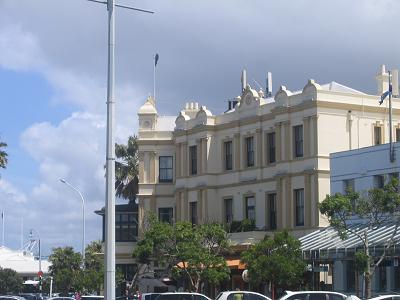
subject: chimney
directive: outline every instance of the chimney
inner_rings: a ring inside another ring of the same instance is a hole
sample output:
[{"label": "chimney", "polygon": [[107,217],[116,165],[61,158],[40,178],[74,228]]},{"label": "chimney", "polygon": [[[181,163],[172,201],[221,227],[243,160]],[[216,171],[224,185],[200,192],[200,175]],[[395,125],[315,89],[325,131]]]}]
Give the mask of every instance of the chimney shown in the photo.
[{"label": "chimney", "polygon": [[247,70],[243,69],[241,78],[242,88],[242,92],[246,89],[247,83],[246,75],[246,71]]},{"label": "chimney", "polygon": [[272,97],[272,73],[270,72],[267,73],[266,84],[266,91],[265,96],[266,98],[271,97]]}]

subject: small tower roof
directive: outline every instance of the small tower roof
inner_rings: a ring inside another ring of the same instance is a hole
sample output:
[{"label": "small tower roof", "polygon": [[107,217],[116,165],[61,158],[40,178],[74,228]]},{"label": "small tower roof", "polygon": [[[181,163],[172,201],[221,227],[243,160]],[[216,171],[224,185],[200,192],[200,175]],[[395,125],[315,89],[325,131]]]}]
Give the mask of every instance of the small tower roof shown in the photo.
[{"label": "small tower roof", "polygon": [[149,96],[146,101],[140,108],[138,111],[138,114],[157,114],[157,111],[155,107],[155,102],[153,97],[151,96]]}]

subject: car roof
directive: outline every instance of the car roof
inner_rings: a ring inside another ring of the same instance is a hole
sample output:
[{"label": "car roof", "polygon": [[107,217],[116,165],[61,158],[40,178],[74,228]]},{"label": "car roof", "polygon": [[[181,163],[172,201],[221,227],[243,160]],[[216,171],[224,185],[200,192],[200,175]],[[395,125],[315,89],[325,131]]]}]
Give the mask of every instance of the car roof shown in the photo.
[{"label": "car roof", "polygon": [[338,292],[328,291],[285,291],[287,295],[290,295],[304,293],[321,293],[334,294],[343,296],[347,296],[346,295]]},{"label": "car roof", "polygon": [[187,292],[167,292],[165,293],[160,293],[160,297],[164,295],[198,295],[203,296],[208,299],[210,299],[210,298],[202,294],[194,292],[193,293]]},{"label": "car roof", "polygon": [[382,295],[368,299],[371,300],[378,300],[390,297],[400,297],[400,295],[396,294],[398,295],[394,294],[390,294],[386,295]]},{"label": "car roof", "polygon": [[262,294],[256,292],[248,291],[244,291],[240,290],[238,291],[222,291],[221,294],[222,294],[226,293],[224,294],[240,293],[246,293],[251,294],[260,295],[269,299],[270,299],[270,298]]}]

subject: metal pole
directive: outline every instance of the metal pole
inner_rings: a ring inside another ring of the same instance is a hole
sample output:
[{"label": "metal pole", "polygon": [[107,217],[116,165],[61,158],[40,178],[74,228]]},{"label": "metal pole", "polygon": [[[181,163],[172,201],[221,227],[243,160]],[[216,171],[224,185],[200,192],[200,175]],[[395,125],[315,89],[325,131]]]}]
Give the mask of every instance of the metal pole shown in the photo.
[{"label": "metal pole", "polygon": [[[41,240],[39,235],[38,245],[39,247],[39,272],[40,274],[42,273],[41,262]],[[40,298],[42,295],[42,284],[43,286],[42,280],[42,276],[43,275],[39,275],[40,278],[39,279],[40,285],[39,283],[39,288]]]},{"label": "metal pole", "polygon": [[390,162],[394,162],[394,157],[392,133],[392,94],[391,71],[388,71],[389,77],[388,75],[389,81],[389,145],[390,143],[389,149],[390,153],[389,154],[390,158]]},{"label": "metal pole", "polygon": [[108,75],[107,98],[107,116],[106,157],[106,201],[105,205],[106,209],[105,214],[106,227],[105,242],[105,262],[106,266],[105,283],[105,300],[115,300],[115,159],[114,124],[114,108],[115,104],[114,93],[115,74],[114,65],[115,33],[115,17],[114,13],[115,5],[115,0],[107,0],[108,16]]},{"label": "metal pole", "polygon": [[53,278],[54,277],[50,276],[50,283],[49,298],[53,297],[52,296],[52,292],[53,282]]},{"label": "metal pole", "polygon": [[84,198],[82,194],[79,190],[64,179],[60,179],[60,181],[68,186],[78,193],[81,199],[82,203],[82,244],[82,254],[83,264],[84,266],[85,254],[85,202]]},{"label": "metal pole", "polygon": [[5,244],[5,215],[3,210],[2,215],[2,245],[4,248]]}]

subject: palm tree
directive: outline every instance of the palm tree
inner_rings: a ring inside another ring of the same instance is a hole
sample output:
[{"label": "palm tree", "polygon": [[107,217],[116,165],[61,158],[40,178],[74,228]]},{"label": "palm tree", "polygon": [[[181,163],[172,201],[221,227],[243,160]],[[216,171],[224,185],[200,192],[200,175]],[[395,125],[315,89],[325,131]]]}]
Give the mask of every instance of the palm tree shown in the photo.
[{"label": "palm tree", "polygon": [[115,147],[116,160],[115,165],[115,173],[116,183],[115,181],[116,196],[121,197],[130,201],[134,201],[138,192],[138,153],[137,136],[129,136],[127,145],[120,144],[116,144]]},{"label": "palm tree", "polygon": [[8,160],[7,158],[8,154],[3,150],[1,149],[7,147],[7,144],[3,142],[0,142],[0,167],[2,168],[6,168],[7,162],[8,164]]}]

